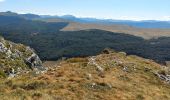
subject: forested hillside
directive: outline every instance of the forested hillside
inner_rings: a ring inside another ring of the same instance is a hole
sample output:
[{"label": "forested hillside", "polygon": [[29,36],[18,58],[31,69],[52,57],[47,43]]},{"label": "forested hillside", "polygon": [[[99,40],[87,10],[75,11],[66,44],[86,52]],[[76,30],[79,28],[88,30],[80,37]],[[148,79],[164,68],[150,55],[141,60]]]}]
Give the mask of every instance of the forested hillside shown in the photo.
[{"label": "forested hillside", "polygon": [[[28,45],[35,49],[43,60],[54,60],[59,59],[63,57],[69,57],[84,56],[95,55],[105,48],[110,48],[114,49],[118,51],[124,51],[128,53],[129,54],[133,54],[152,59],[158,62],[162,62],[169,61],[170,59],[170,38],[168,37],[161,37],[156,39],[152,39],[146,40],[140,37],[135,36],[122,33],[118,33],[100,30],[94,29],[75,31],[59,31],[68,25],[68,23],[66,22],[50,22],[36,21],[30,20],[14,14],[15,16],[4,15],[0,15],[0,35],[4,36],[7,39],[18,43],[22,43]],[[31,18],[34,17],[33,15]]]},{"label": "forested hillside", "polygon": [[48,23],[40,21],[34,21],[22,18],[18,16],[6,16],[0,15],[0,32],[3,33],[19,33],[23,34],[27,33],[31,34],[34,33],[41,33],[56,32],[58,31],[67,25],[69,23],[64,22],[54,23]]},{"label": "forested hillside", "polygon": [[170,48],[170,38],[167,37],[149,40],[145,40],[139,37],[118,33],[114,33],[105,31],[97,30],[89,30],[87,31],[66,32],[61,32],[59,31],[55,33],[41,34],[13,34],[7,33],[9,34],[2,34],[5,38],[14,41],[18,43],[23,43],[29,45],[35,49],[43,60],[54,60],[58,59],[62,57],[67,57],[84,56],[95,55],[105,48],[110,48],[114,49],[118,51],[125,51],[129,54],[133,54],[148,58],[155,60],[159,62],[163,62],[169,60],[170,60],[169,56]]}]

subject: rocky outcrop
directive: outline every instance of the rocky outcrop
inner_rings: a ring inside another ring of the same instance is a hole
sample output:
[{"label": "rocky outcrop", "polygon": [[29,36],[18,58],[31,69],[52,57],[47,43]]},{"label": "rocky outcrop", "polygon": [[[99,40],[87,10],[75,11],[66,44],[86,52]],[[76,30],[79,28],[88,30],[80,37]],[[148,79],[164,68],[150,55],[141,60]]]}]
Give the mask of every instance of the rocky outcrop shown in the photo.
[{"label": "rocky outcrop", "polygon": [[32,54],[28,57],[25,59],[26,63],[30,66],[31,69],[38,69],[42,70],[45,68],[43,67],[42,66],[42,62],[39,57],[34,51],[34,50],[29,47],[25,48],[28,50],[26,51],[32,51]]},{"label": "rocky outcrop", "polygon": [[34,50],[29,47],[25,46],[21,44],[17,44],[6,40],[3,39],[5,38],[0,37],[0,73],[1,71],[0,75],[1,77],[1,74],[8,76],[13,77],[23,72],[30,71],[35,71],[39,73],[42,71],[46,70],[45,67],[42,66],[42,62],[39,57],[34,51]]},{"label": "rocky outcrop", "polygon": [[170,75],[166,74],[159,73],[155,73],[155,75],[156,75],[162,80],[168,83],[170,83]]},{"label": "rocky outcrop", "polygon": [[153,73],[160,79],[165,82],[170,83],[170,68],[166,66],[164,66],[161,68],[162,69]]},{"label": "rocky outcrop", "polygon": [[95,65],[98,71],[102,73],[103,73],[104,69],[99,65],[96,63],[96,57],[94,56],[92,57],[91,57],[87,60],[89,60],[88,64],[90,64]]},{"label": "rocky outcrop", "polygon": [[7,51],[7,49],[4,45],[4,44],[0,42],[0,52],[4,52],[3,53]]}]

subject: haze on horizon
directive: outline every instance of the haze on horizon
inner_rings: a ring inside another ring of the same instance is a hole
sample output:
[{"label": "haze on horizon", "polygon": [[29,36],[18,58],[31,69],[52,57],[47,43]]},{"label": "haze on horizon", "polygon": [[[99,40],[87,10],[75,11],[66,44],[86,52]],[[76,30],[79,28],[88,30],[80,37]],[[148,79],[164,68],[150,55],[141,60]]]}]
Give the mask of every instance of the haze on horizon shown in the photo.
[{"label": "haze on horizon", "polygon": [[0,12],[9,11],[20,13],[29,13],[45,15],[67,15],[67,14],[76,16],[77,17],[88,17],[110,19],[131,20],[157,20],[170,21],[170,0],[54,0],[5,0],[0,0]]}]

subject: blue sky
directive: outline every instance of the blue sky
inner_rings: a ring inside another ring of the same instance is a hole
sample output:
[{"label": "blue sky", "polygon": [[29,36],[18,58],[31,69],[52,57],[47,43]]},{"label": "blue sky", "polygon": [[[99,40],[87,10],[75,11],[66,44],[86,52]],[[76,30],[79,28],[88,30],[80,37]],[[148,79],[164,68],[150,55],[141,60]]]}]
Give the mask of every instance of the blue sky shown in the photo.
[{"label": "blue sky", "polygon": [[74,15],[78,17],[89,17],[100,18],[119,19],[123,19],[128,20],[126,19],[133,20],[170,20],[170,0],[0,0],[0,11],[10,11],[22,13],[29,13],[42,14],[59,15],[63,15],[67,14]]}]

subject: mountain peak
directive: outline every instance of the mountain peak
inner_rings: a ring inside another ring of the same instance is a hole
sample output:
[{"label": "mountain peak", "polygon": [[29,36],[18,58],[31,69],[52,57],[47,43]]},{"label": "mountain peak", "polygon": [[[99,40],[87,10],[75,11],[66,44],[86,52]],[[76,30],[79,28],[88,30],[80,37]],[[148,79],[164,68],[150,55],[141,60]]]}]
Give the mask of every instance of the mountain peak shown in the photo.
[{"label": "mountain peak", "polygon": [[71,15],[64,15],[60,17],[64,18],[77,18],[75,16]]},{"label": "mountain peak", "polygon": [[17,16],[19,14],[9,11],[5,12],[0,12],[0,15],[11,16]]}]

